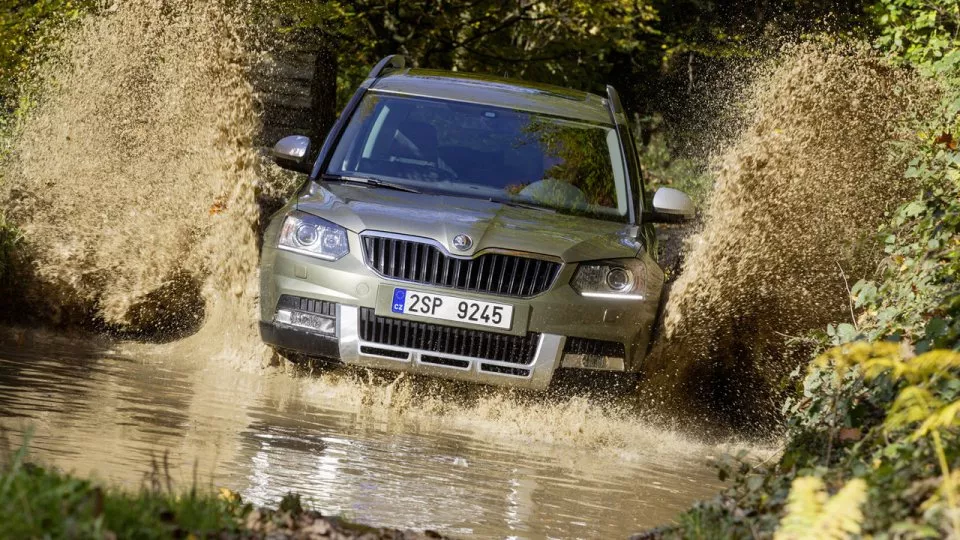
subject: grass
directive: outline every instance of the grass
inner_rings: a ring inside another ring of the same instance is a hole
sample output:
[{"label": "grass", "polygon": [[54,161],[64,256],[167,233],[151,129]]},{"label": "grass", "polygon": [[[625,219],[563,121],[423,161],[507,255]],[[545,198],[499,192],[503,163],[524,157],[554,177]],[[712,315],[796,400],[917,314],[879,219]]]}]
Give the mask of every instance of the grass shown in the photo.
[{"label": "grass", "polygon": [[237,533],[243,528],[245,516],[253,510],[237,497],[200,492],[195,488],[184,494],[174,493],[168,475],[152,474],[138,494],[104,488],[88,480],[78,479],[66,474],[34,465],[26,461],[27,449],[26,444],[5,460],[5,464],[0,469],[0,538],[165,538]]},{"label": "grass", "polygon": [[442,538],[431,531],[421,534],[374,528],[337,518],[323,517],[320,512],[305,509],[298,494],[287,494],[275,509],[259,508],[244,502],[239,495],[228,490],[198,489],[196,485],[187,492],[178,492],[171,481],[166,460],[154,461],[151,473],[146,476],[142,488],[135,492],[108,487],[55,470],[38,466],[27,461],[27,446],[26,442],[18,450],[0,455],[0,538],[145,539],[190,538],[304,538],[321,536],[341,538]]}]

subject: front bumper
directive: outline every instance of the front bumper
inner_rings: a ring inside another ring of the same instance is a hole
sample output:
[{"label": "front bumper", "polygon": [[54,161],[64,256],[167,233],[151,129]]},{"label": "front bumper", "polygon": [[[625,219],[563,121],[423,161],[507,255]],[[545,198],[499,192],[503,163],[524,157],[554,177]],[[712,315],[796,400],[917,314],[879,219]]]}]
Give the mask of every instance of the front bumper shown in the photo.
[{"label": "front bumper", "polygon": [[288,325],[261,321],[260,330],[264,342],[277,348],[333,360],[339,360],[345,364],[369,368],[409,372],[480,383],[542,390],[547,388],[564,350],[565,338],[557,335],[541,334],[538,339],[532,361],[525,363],[508,362],[402,346],[390,345],[362,339],[358,322],[360,318],[358,307],[337,306],[336,319],[336,335],[322,335]]},{"label": "front bumper", "polygon": [[[576,268],[575,264],[564,265],[552,290],[531,298],[505,298],[395,281],[380,276],[366,266],[362,258],[358,236],[350,234],[350,254],[338,261],[332,262],[269,247],[264,248],[261,259],[260,324],[263,341],[275,347],[364,367],[418,373],[488,384],[536,389],[546,389],[556,369],[563,367],[639,372],[649,342],[659,300],[659,282],[645,301],[614,301],[581,297],[568,284]],[[514,308],[513,327],[492,333],[489,328],[464,326],[448,327],[434,319],[392,313],[390,308],[395,287],[511,304]],[[424,333],[446,330],[470,334],[493,342],[527,340],[529,355],[520,360],[495,354],[475,354],[456,347],[410,346],[425,340],[373,338],[368,327],[371,316],[391,324],[421,328]],[[324,302],[328,309],[336,309],[335,332],[324,336],[277,320],[282,297]],[[598,363],[597,350],[588,346],[595,341],[616,345],[620,359]]]}]

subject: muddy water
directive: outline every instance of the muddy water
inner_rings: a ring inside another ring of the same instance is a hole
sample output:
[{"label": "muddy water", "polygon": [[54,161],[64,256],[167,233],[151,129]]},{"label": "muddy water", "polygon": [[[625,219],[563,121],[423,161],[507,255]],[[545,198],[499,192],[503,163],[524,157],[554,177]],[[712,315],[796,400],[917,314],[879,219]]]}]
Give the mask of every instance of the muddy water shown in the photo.
[{"label": "muddy water", "polygon": [[922,115],[931,91],[924,90],[914,74],[890,68],[869,46],[828,47],[810,42],[786,46],[780,54],[759,65],[729,107],[740,114],[740,129],[715,150],[710,169],[715,184],[702,211],[702,228],[686,241],[685,262],[665,306],[665,332],[654,358],[645,365],[654,388],[676,409],[710,412],[740,426],[761,432],[778,420],[784,376],[809,359],[810,351],[788,346],[792,338],[840,322],[851,322],[849,288],[860,279],[875,279],[883,248],[877,243],[876,232],[890,211],[906,200],[915,188],[903,176],[906,163],[890,142],[916,137],[906,128],[912,115]]},{"label": "muddy water", "polygon": [[[123,348],[83,341],[49,340],[20,333],[11,344],[0,345],[0,423],[13,441],[32,428],[31,456],[35,461],[133,488],[139,487],[152,469],[151,462],[167,453],[172,480],[183,489],[196,481],[203,486],[229,487],[256,504],[274,503],[287,491],[299,491],[324,513],[340,514],[367,524],[437,530],[459,536],[502,537],[618,537],[667,522],[696,499],[712,495],[720,486],[708,462],[718,449],[687,442],[678,434],[617,424],[607,430],[622,433],[585,440],[575,437],[590,430],[574,426],[573,434],[557,431],[551,424],[572,421],[556,408],[538,412],[517,407],[501,410],[494,422],[473,408],[411,415],[419,404],[408,404],[406,413],[386,414],[377,399],[350,399],[359,391],[346,381],[338,384],[315,376],[245,373],[202,358],[174,358],[149,354],[133,358]],[[604,422],[603,417],[584,413],[592,423]],[[522,430],[511,424],[530,423]]]}]

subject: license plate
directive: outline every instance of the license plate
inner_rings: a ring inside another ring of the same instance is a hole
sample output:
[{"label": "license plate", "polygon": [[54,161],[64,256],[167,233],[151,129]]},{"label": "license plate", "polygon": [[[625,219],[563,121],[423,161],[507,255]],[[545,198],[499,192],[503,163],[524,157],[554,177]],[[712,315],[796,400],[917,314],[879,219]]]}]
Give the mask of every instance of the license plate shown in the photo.
[{"label": "license plate", "polygon": [[416,315],[445,320],[492,327],[507,330],[511,328],[513,312],[513,306],[502,304],[472,300],[451,296],[419,292],[400,288],[396,288],[393,295],[392,312],[400,314]]}]

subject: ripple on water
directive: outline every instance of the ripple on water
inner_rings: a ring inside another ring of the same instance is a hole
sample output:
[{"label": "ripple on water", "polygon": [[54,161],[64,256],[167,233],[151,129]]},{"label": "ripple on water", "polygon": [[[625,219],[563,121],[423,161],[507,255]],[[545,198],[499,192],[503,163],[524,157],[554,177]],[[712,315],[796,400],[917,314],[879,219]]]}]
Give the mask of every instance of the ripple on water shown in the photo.
[{"label": "ripple on water", "polygon": [[36,343],[30,347],[0,347],[0,425],[17,434],[33,426],[33,459],[133,487],[139,485],[155,460],[167,455],[171,474],[182,487],[192,484],[231,487],[255,503],[273,503],[289,490],[300,492],[322,511],[380,525],[436,529],[457,535],[599,536],[620,535],[666,522],[694,500],[713,494],[720,485],[706,457],[719,449],[689,440],[676,431],[660,430],[613,407],[600,407],[586,399],[532,400],[496,392],[456,399],[444,384],[365,382],[344,373],[294,377],[286,373],[250,374],[230,368],[230,364],[196,357],[130,356],[98,348],[58,344]]}]

